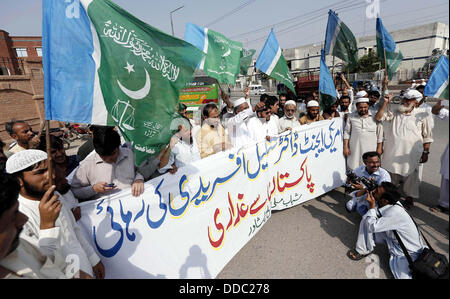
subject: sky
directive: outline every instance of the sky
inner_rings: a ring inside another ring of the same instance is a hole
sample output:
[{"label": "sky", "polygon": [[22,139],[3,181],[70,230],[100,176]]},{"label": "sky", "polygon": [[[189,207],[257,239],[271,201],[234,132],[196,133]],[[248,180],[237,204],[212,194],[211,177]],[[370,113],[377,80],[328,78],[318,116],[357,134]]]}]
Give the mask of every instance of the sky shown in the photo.
[{"label": "sky", "polygon": [[[371,35],[375,35],[375,18],[367,18],[373,14],[371,8],[378,3],[380,15],[387,30],[391,31],[438,21],[449,24],[449,0],[313,0],[164,0],[112,0],[117,4],[141,20],[171,35],[171,23],[170,12],[184,5],[184,7],[172,13],[175,36],[184,39],[185,24],[189,22],[212,29],[223,34],[233,40],[242,42],[244,47],[260,51],[271,29],[273,29],[281,47],[285,49],[310,44],[320,44],[324,41],[328,13],[329,9],[335,10],[340,18],[350,29],[356,37]],[[42,23],[42,0],[0,0],[0,29],[7,31],[12,36],[40,36]],[[77,0],[60,0],[69,2]]]}]

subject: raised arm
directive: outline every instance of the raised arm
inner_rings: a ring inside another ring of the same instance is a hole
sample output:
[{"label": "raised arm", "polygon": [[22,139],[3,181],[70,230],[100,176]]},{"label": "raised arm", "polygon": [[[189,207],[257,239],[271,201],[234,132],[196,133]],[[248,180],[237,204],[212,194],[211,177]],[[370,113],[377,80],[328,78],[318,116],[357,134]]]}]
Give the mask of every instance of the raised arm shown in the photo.
[{"label": "raised arm", "polygon": [[384,96],[384,100],[377,113],[376,114],[375,119],[378,121],[382,121],[383,119],[384,114],[387,106],[390,102],[392,98],[392,95],[390,94]]}]

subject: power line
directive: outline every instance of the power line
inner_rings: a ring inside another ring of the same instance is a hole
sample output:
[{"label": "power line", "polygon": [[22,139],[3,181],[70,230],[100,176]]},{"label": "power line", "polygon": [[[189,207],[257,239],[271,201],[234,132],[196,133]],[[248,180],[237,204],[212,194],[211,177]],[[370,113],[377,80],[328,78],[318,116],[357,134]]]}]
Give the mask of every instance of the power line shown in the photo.
[{"label": "power line", "polygon": [[358,0],[346,0],[342,1],[339,1],[333,4],[305,13],[296,16],[286,20],[276,23],[258,28],[247,32],[232,36],[229,37],[232,38],[236,38],[247,35],[252,34],[266,30],[275,27],[285,24],[292,23],[292,22],[297,20],[302,17],[309,16],[310,16],[314,14],[318,14],[318,15],[322,14],[324,9],[328,14],[329,7],[335,7],[343,4],[347,2],[361,2]]},{"label": "power line", "polygon": [[238,7],[228,12],[222,16],[213,21],[206,25],[205,26],[205,27],[209,27],[214,24],[219,22],[227,17],[232,15],[237,12],[241,10],[255,1],[257,0],[249,0],[247,1]]},{"label": "power line", "polygon": [[[297,23],[289,27],[283,29],[279,31],[275,32],[278,36],[282,35],[286,33],[301,29],[299,26],[303,25],[309,25],[322,20],[327,16],[325,15],[319,18],[315,16],[313,16],[310,18],[299,23]],[[388,26],[394,26],[399,24],[403,24],[416,23],[419,21],[425,22],[425,19],[436,18],[440,18],[446,15],[439,15],[431,15],[427,16],[417,19],[417,18],[408,22],[403,22]],[[335,11],[343,12],[346,11],[350,11],[364,6],[365,3],[357,5],[348,5],[335,9]],[[255,43],[263,40],[267,37],[264,36],[247,42],[250,43]],[[385,19],[391,17],[398,16],[398,14],[392,14],[382,18]],[[414,10],[404,12],[402,14],[416,11],[424,9],[414,9]],[[436,7],[444,5],[447,5],[447,3],[443,3],[438,5],[432,6]],[[354,36],[362,34],[364,32],[359,32]],[[424,8],[425,9],[431,8],[433,7]],[[385,0],[381,2],[389,1]]]},{"label": "power line", "polygon": [[[275,31],[278,37],[286,33],[294,31],[300,29],[302,29],[298,27],[312,24],[327,18],[328,14],[328,10],[327,9],[326,13],[323,12],[319,12],[315,14],[310,15],[310,17],[305,20],[305,19],[286,28],[280,29],[279,31]],[[366,3],[361,3],[360,1],[356,1],[360,3],[358,4],[353,4],[337,8],[335,8],[335,10],[339,10],[338,9],[342,11],[347,10],[349,11],[366,5]],[[249,41],[249,43],[252,42],[256,42],[264,40],[267,36],[263,36],[256,39]],[[387,1],[389,0],[385,0],[383,2]],[[346,8],[351,8],[352,9],[348,9]]]}]

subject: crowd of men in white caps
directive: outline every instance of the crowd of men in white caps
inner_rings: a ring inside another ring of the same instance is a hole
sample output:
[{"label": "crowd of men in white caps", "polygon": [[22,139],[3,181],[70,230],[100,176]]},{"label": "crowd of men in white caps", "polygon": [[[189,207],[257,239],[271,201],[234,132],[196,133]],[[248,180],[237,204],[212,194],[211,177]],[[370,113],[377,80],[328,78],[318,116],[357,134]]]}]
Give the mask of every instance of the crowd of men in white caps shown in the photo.
[{"label": "crowd of men in white caps", "polygon": [[[136,167],[133,152],[114,127],[89,126],[90,137],[78,150],[77,155],[67,156],[61,139],[50,134],[50,152],[53,170],[50,174],[46,150],[47,146],[45,134],[36,134],[25,121],[13,121],[6,124],[6,129],[15,141],[4,153],[5,143],[1,143],[0,160],[0,278],[105,278],[105,269],[98,255],[83,235],[77,222],[82,217],[78,203],[99,198],[103,195],[129,188],[134,197],[144,193],[144,182],[167,172],[172,174],[185,165],[227,149],[245,146],[312,123],[329,119],[342,119],[344,130],[344,152],[348,170],[352,171],[345,186],[349,199],[345,206],[348,211],[361,214],[362,218],[355,248],[348,251],[347,256],[354,261],[371,254],[377,242],[387,242],[390,254],[390,268],[395,278],[411,278],[408,262],[391,231],[396,230],[414,260],[425,247],[414,224],[404,208],[409,209],[419,197],[422,164],[427,162],[432,141],[433,117],[448,119],[448,110],[438,102],[432,107],[427,104],[423,92],[425,83],[412,86],[401,94],[401,104],[391,112],[390,105],[392,95],[381,96],[378,90],[360,86],[354,90],[342,75],[337,81],[339,99],[330,107],[321,112],[318,93],[313,93],[300,102],[290,99],[286,93],[278,97],[264,94],[256,105],[251,104],[248,88],[244,90],[244,97],[233,101],[223,92],[224,107],[220,110],[214,103],[206,105],[201,109],[201,122],[186,118],[186,107],[180,106],[180,117],[171,124],[174,134],[169,143],[159,154]],[[442,159],[441,196],[437,205],[430,210],[437,213],[448,213],[449,180],[448,171],[448,145]],[[79,269],[73,270],[68,266],[67,257],[72,254],[79,256]],[[369,179],[369,183],[354,180],[353,176]],[[50,185],[50,176],[55,184]]]}]

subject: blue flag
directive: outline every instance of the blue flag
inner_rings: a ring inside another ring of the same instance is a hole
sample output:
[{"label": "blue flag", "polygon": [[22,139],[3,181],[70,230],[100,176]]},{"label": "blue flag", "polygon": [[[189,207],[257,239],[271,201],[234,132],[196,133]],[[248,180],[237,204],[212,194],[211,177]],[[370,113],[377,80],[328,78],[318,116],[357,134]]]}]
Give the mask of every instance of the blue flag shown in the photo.
[{"label": "blue flag", "polygon": [[428,81],[424,91],[424,95],[434,98],[445,99],[449,100],[449,89],[448,85],[449,81],[449,61],[445,55],[441,55],[441,56],[432,73]]},{"label": "blue flag", "polygon": [[282,50],[272,29],[260,54],[259,55],[255,65],[256,69],[257,68],[264,73],[283,83],[295,94],[295,89],[293,83],[293,79],[286,61],[282,53]]},{"label": "blue flag", "polygon": [[324,51],[322,48],[321,53],[320,69],[319,80],[319,89],[320,107],[324,110],[328,108],[335,102],[337,98],[337,94],[333,79],[329,70],[326,64]]}]

